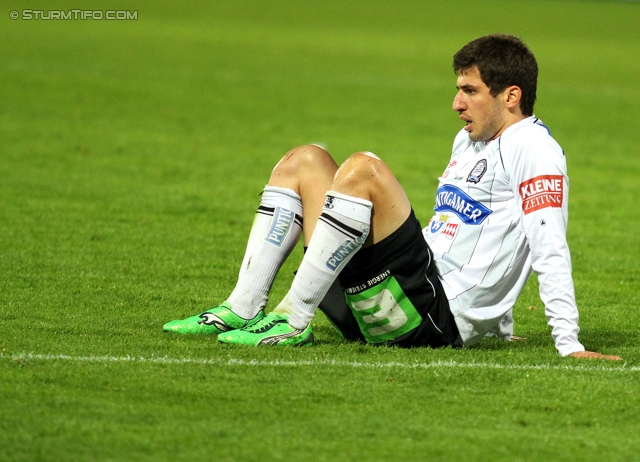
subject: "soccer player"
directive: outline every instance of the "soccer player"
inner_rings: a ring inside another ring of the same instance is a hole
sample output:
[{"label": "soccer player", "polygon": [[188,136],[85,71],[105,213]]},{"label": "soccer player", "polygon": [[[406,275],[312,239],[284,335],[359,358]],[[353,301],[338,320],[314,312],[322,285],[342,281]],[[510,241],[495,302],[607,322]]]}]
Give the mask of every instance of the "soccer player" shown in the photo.
[{"label": "soccer player", "polygon": [[[299,146],[286,154],[274,169],[261,198],[235,288],[223,304],[196,316],[164,324],[165,332],[218,334],[219,342],[256,345],[304,345],[313,342],[311,319],[319,306],[345,339],[406,347],[472,346],[493,331],[508,339],[511,334],[510,311],[533,270],[538,275],[541,297],[557,351],[564,357],[621,359],[585,350],[578,338],[579,327],[566,234],[568,211],[568,182],[564,153],[534,112],[538,70],[535,57],[523,42],[514,36],[495,34],[475,39],[457,52],[453,60],[458,90],[452,105],[465,125],[454,140],[451,158],[439,181],[433,217],[423,230],[400,184],[385,163],[371,152],[356,152],[339,167],[327,151],[316,145]],[[274,277],[302,234],[307,249],[288,294],[271,313],[263,314]]]}]

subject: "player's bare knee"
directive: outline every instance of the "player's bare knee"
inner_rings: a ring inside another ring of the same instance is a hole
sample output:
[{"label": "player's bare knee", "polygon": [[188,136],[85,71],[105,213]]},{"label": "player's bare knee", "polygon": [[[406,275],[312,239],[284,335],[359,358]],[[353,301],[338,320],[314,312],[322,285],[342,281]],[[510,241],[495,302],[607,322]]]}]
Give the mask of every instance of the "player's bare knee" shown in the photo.
[{"label": "player's bare knee", "polygon": [[274,168],[272,175],[290,175],[307,169],[311,169],[330,164],[336,165],[329,153],[319,145],[311,144],[299,146],[287,152]]},{"label": "player's bare knee", "polygon": [[370,183],[379,179],[384,173],[388,169],[382,160],[374,154],[370,152],[362,151],[351,155],[341,166],[338,170],[333,184],[341,188],[349,188],[361,186],[365,183]]}]

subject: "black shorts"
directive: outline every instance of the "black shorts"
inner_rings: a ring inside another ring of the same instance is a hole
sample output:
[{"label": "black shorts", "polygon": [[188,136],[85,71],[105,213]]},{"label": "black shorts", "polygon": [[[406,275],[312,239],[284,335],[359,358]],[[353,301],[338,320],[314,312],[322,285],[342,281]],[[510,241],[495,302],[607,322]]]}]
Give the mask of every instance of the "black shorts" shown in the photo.
[{"label": "black shorts", "polygon": [[421,226],[412,210],[408,219],[392,234],[378,243],[358,251],[341,273],[319,306],[340,332],[345,339],[360,341],[380,345],[398,345],[404,347],[428,346],[433,347],[462,345],[457,327],[451,313],[446,295],[439,279],[432,252],[422,234]]}]

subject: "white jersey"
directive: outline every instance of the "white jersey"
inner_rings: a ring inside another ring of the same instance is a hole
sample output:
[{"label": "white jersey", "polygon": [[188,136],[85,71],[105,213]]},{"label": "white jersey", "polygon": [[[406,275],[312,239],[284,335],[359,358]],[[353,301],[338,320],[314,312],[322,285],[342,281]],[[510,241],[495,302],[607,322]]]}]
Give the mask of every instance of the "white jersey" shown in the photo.
[{"label": "white jersey", "polygon": [[568,211],[568,179],[563,151],[538,119],[531,116],[507,128],[497,139],[486,142],[472,142],[464,129],[455,138],[450,163],[441,177],[436,197],[435,213],[423,233],[435,256],[437,265],[450,306],[465,345],[477,344],[490,330],[495,330],[503,317],[511,309],[533,270],[538,275],[541,297],[556,346],[562,356],[585,349],[578,340],[578,315],[571,272],[571,260],[566,238]]}]

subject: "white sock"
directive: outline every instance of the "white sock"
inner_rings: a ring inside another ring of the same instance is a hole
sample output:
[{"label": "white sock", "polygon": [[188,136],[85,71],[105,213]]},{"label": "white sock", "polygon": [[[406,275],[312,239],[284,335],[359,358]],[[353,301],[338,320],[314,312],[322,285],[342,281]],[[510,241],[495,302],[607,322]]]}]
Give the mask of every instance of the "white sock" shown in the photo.
[{"label": "white sock", "polygon": [[294,248],[300,236],[302,229],[302,204],[300,196],[290,189],[266,185],[263,191],[260,205],[257,211],[251,230],[242,264],[240,269],[236,286],[227,300],[235,314],[246,319],[253,318],[262,309],[266,306],[269,292],[278,270]]},{"label": "white sock", "polygon": [[311,239],[307,250],[289,291],[273,312],[287,315],[290,325],[299,329],[305,328],[311,321],[317,307],[340,272],[357,251],[361,248],[369,233],[371,216],[372,203],[367,200],[330,191],[326,195],[326,202]]}]

